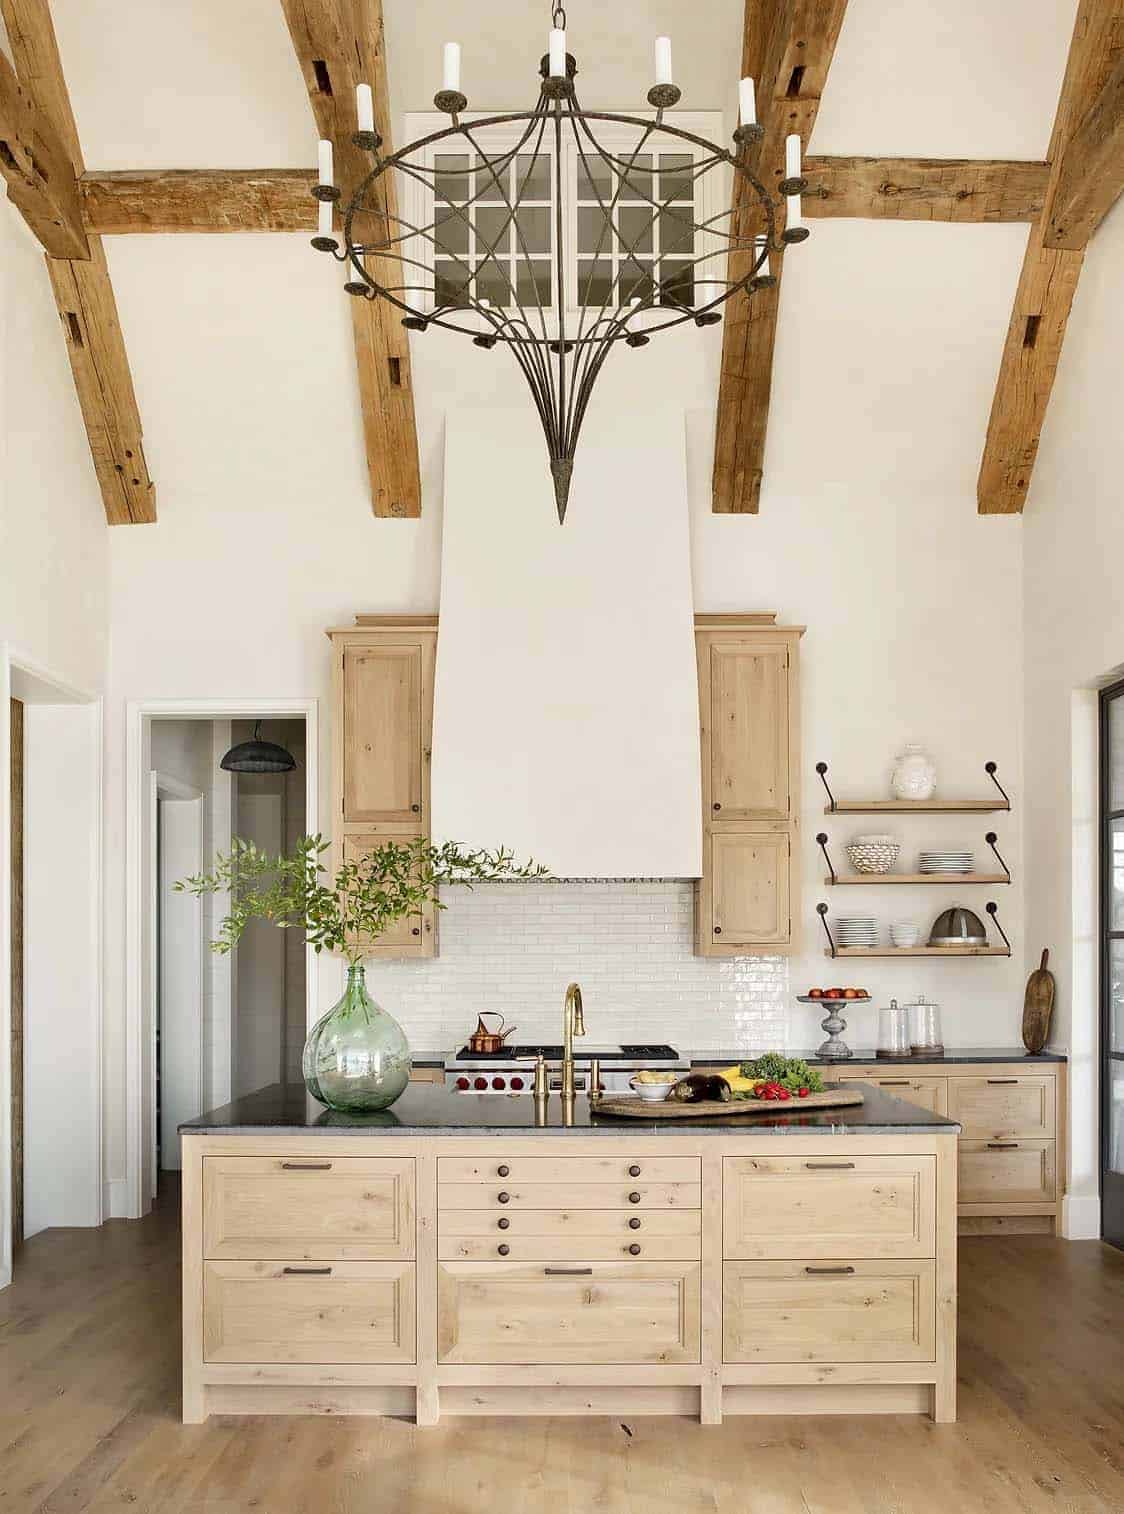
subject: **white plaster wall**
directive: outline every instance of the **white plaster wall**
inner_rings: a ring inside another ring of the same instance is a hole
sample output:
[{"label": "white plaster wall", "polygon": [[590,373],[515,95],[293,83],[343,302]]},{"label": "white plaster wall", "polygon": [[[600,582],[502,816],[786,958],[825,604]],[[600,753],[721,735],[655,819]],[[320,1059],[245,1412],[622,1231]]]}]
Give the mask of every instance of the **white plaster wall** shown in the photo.
[{"label": "white plaster wall", "polygon": [[1124,348],[1124,213],[1118,203],[1091,243],[1075,300],[1042,441],[1024,523],[1027,787],[1033,801],[1027,823],[1027,958],[1049,945],[1059,987],[1052,1043],[1072,1049],[1069,1225],[1073,1234],[1099,1234],[1098,1063],[1099,1059],[1096,858],[1098,799],[1096,788],[1095,689],[1120,677],[1124,664],[1124,602],[1120,590],[1120,565],[1124,560],[1124,533],[1119,464],[1121,353]]}]

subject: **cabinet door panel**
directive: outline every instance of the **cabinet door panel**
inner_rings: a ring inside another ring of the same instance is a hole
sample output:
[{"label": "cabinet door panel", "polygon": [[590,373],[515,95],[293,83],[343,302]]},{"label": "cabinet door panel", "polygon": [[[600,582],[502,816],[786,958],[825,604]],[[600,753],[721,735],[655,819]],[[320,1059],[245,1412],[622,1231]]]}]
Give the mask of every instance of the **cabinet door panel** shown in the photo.
[{"label": "cabinet door panel", "polygon": [[711,878],[711,914],[709,934],[712,945],[728,947],[780,945],[791,940],[789,872],[791,843],[789,834],[748,831],[717,831],[706,838],[704,866]]},{"label": "cabinet door panel", "polygon": [[448,1262],[438,1266],[438,1361],[447,1363],[512,1364],[649,1364],[698,1362],[700,1338],[700,1267],[698,1263],[648,1262],[592,1262],[556,1261],[549,1266],[496,1262]]},{"label": "cabinet door panel", "polygon": [[424,755],[423,685],[426,681],[423,647],[421,642],[344,648],[342,688],[343,721],[342,742],[343,765],[342,818],[345,824],[384,823],[420,825],[423,817]]},{"label": "cabinet door panel", "polygon": [[749,642],[710,645],[709,663],[710,723],[710,765],[708,803],[711,820],[718,822],[789,818],[790,808],[788,647]]},{"label": "cabinet door panel", "polygon": [[[369,955],[375,957],[410,958],[434,956],[436,944],[436,909],[431,904],[416,915],[401,917],[377,938],[362,938]],[[403,842],[412,838],[406,834],[391,836],[384,834],[351,834],[345,836],[343,842],[343,860],[349,862],[359,860],[366,854],[391,841]]]}]

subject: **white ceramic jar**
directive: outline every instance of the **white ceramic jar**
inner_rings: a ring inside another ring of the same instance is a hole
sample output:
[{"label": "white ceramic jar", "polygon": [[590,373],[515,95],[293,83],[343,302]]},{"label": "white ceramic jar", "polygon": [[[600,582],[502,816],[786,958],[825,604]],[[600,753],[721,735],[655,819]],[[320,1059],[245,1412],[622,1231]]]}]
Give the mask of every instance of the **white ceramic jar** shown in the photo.
[{"label": "white ceramic jar", "polygon": [[932,798],[936,787],[936,766],[932,759],[919,744],[907,744],[896,758],[891,777],[891,786],[894,797],[901,800],[924,801]]}]

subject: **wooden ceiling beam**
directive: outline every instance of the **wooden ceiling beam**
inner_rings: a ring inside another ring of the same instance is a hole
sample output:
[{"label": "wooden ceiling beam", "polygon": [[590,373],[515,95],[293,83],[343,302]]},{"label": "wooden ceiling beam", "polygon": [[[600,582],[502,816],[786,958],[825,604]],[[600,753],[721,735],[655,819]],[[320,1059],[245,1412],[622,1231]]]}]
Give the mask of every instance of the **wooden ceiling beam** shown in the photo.
[{"label": "wooden ceiling beam", "polygon": [[[375,123],[387,152],[392,140],[381,0],[281,0],[320,136],[333,140],[336,177],[346,196],[370,173],[370,157],[350,141],[357,127],[355,89],[360,81],[369,84],[373,92]],[[401,313],[386,300],[353,298],[350,302],[358,370],[363,425],[374,514],[379,517],[404,518],[421,516],[421,487],[408,334],[401,324]],[[381,227],[394,222],[398,211],[392,174],[380,181],[382,215],[371,215],[368,228],[359,232],[366,244],[376,241]]]},{"label": "wooden ceiling beam", "polygon": [[[112,286],[100,238],[89,234],[82,258],[47,256],[46,263],[70,359],[72,372],[108,522],[115,525],[155,521],[155,493],[144,457],[141,424]],[[63,74],[47,0],[0,0],[0,6],[21,87],[61,145],[70,179],[76,180],[83,168],[80,145]]]},{"label": "wooden ceiling beam", "polygon": [[1034,222],[1042,211],[1050,165],[1039,161],[952,160],[809,155],[804,161],[804,172],[811,185],[802,198],[805,218],[861,218],[975,223]]},{"label": "wooden ceiling beam", "polygon": [[[765,136],[747,160],[750,169],[770,191],[784,178],[784,137],[797,131],[806,147],[815,119],[846,7],[846,0],[745,0],[741,74],[756,79],[759,116]],[[756,513],[759,507],[772,378],[772,364],[783,264],[783,251],[772,254],[770,267],[778,282],[769,290],[735,296],[726,306],[714,461],[712,509],[717,513]],[[731,255],[732,277],[740,277],[745,255]],[[739,184],[735,183],[735,223],[743,210]],[[782,197],[776,232],[783,230],[786,202]]]},{"label": "wooden ceiling beam", "polygon": [[1050,216],[1043,237],[1044,247],[1076,250],[1084,247],[1124,189],[1124,54],[1122,50],[1107,81],[1066,146],[1058,169]]},{"label": "wooden ceiling beam", "polygon": [[[1084,257],[1084,242],[1075,247],[1046,245],[1047,229],[1051,226],[1070,149],[1112,79],[1124,48],[1124,0],[1080,0],[1048,152],[1051,167],[1043,211],[1030,233],[1003,352],[977,485],[978,510],[983,514],[1019,513],[1026,501],[1071,307]],[[1076,180],[1071,159],[1070,182]]]},{"label": "wooden ceiling beam", "polygon": [[310,194],[318,174],[311,168],[255,170],[158,170],[127,172],[86,173],[78,180],[86,229],[107,235],[167,233],[315,232],[318,206]]},{"label": "wooden ceiling beam", "polygon": [[6,55],[0,52],[0,171],[8,184],[8,195],[46,251],[55,257],[84,258],[89,256],[77,177],[61,139],[21,85]]}]

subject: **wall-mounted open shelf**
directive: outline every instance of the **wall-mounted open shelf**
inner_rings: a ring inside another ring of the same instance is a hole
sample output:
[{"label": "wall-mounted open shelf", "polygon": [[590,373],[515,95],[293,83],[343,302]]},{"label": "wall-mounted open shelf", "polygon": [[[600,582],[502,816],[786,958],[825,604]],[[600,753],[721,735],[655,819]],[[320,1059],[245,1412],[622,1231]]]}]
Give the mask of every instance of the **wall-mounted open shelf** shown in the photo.
[{"label": "wall-mounted open shelf", "polygon": [[914,957],[936,958],[957,957],[1010,957],[1012,953],[1011,943],[998,919],[998,905],[990,900],[985,907],[1004,944],[1000,946],[967,944],[954,946],[921,946],[906,948],[887,946],[841,946],[836,943],[827,919],[829,907],[824,901],[816,906],[828,943],[824,953],[828,958],[843,957],[885,958]]},{"label": "wall-mounted open shelf", "polygon": [[881,800],[866,799],[837,801],[827,782],[828,765],[823,762],[816,763],[816,770],[827,793],[829,802],[824,809],[825,814],[856,814],[911,813],[930,814],[985,813],[1011,810],[1010,799],[996,778],[997,764],[989,760],[985,765],[985,772],[998,791],[998,797],[981,799]]},{"label": "wall-mounted open shelf", "polygon": [[823,882],[828,886],[877,885],[947,885],[1008,884],[1012,881],[1010,871],[997,845],[998,837],[996,832],[988,831],[984,839],[1003,869],[1001,873],[897,873],[890,872],[842,875],[837,874],[828,849],[828,835],[824,832],[818,833],[816,838],[828,868],[828,875]]}]

